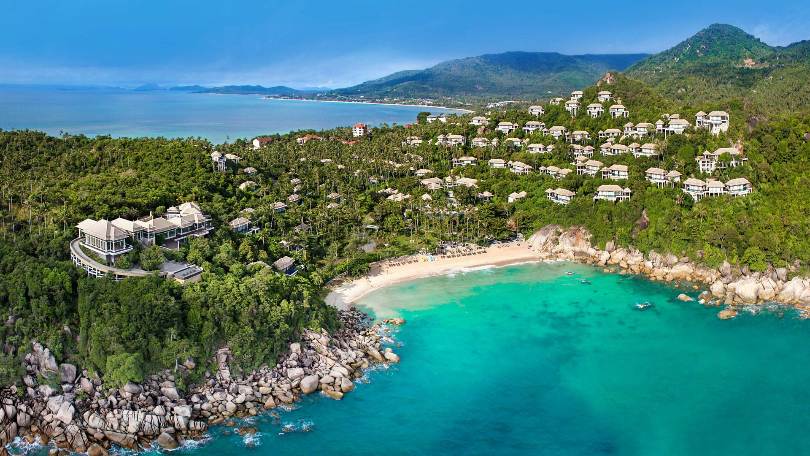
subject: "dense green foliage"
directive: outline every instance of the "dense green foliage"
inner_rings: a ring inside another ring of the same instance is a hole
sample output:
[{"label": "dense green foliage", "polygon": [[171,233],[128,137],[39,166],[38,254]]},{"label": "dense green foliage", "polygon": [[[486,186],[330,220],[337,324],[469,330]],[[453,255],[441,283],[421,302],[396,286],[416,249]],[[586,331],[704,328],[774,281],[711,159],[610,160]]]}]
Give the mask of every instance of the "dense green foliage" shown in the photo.
[{"label": "dense green foliage", "polygon": [[424,70],[400,72],[355,86],[334,91],[337,95],[360,96],[379,98],[427,98],[438,99],[443,97],[488,99],[493,98],[544,98],[551,94],[563,94],[593,83],[608,70],[623,70],[646,55],[639,54],[592,55],[570,56],[554,53],[530,52],[508,52],[500,54],[491,54],[443,62]]}]

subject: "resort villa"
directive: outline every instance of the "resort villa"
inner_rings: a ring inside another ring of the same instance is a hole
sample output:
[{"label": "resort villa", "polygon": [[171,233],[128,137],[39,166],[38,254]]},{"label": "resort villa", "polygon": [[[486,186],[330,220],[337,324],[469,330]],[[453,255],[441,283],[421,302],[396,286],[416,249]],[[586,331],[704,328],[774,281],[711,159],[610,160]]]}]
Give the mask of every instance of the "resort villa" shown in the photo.
[{"label": "resort villa", "polygon": [[749,194],[754,190],[751,184],[746,178],[737,178],[729,181],[725,184],[720,181],[714,180],[703,181],[695,178],[687,178],[683,184],[683,192],[689,194],[697,202],[707,196],[717,196],[727,194],[734,196],[744,196]]},{"label": "resort villa", "polygon": [[609,91],[604,90],[598,92],[597,97],[598,102],[603,103],[611,100],[612,98],[612,93]]},{"label": "resort villa", "polygon": [[469,123],[470,125],[477,126],[485,126],[489,123],[489,119],[483,116],[474,116]]},{"label": "resort villa", "polygon": [[530,106],[528,110],[529,114],[538,117],[544,114],[544,112],[545,112],[543,107],[538,105],[532,105],[534,106]]},{"label": "resort villa", "polygon": [[497,158],[493,158],[488,161],[489,166],[490,168],[499,169],[506,168],[506,161],[502,159]]},{"label": "resort villa", "polygon": [[521,199],[525,198],[528,194],[524,191],[520,191],[522,192],[514,192],[508,195],[507,199],[508,203],[513,203],[518,200]]},{"label": "resort villa", "polygon": [[538,121],[527,121],[522,130],[527,133],[532,133],[537,130],[541,129],[545,127],[545,123]]},{"label": "resort villa", "polygon": [[625,180],[629,178],[628,166],[619,164],[614,164],[609,167],[602,169],[602,179],[619,180]]},{"label": "resort villa", "polygon": [[572,99],[565,102],[565,110],[570,113],[572,117],[576,117],[577,114],[579,109],[580,105],[579,101],[576,99]]},{"label": "resort villa", "polygon": [[603,165],[603,163],[599,161],[595,160],[587,160],[581,163],[577,163],[576,167],[577,167],[576,171],[578,175],[596,176]]},{"label": "resort villa", "polygon": [[589,116],[593,118],[596,118],[600,116],[604,113],[604,108],[602,104],[600,103],[592,103],[588,105],[586,110]]},{"label": "resort villa", "polygon": [[548,134],[549,134],[553,137],[558,140],[562,137],[567,133],[567,131],[566,127],[562,126],[553,126],[548,130]]},{"label": "resort villa", "polygon": [[103,219],[98,220],[86,219],[77,225],[78,236],[71,244],[71,257],[75,265],[83,268],[91,275],[98,277],[110,273],[117,279],[126,275],[125,271],[119,272],[108,270],[106,266],[115,264],[118,257],[133,250],[135,242],[144,245],[159,244],[167,248],[177,249],[181,242],[191,237],[202,237],[207,235],[211,228],[210,217],[203,214],[196,203],[186,202],[177,207],[171,206],[162,217],[148,216],[134,221],[120,218],[110,221]]},{"label": "resort villa", "polygon": [[652,143],[645,143],[637,150],[633,151],[633,156],[637,158],[642,157],[655,157],[659,154],[657,145]]},{"label": "resort villa", "polygon": [[554,189],[547,189],[546,192],[547,199],[555,203],[560,204],[568,204],[572,199],[575,195],[575,193],[567,189],[559,188]]},{"label": "resort villa", "polygon": [[702,111],[701,111],[696,114],[696,120],[695,124],[696,128],[702,128],[709,129],[711,133],[716,135],[727,131],[729,126],[729,114],[724,111],[712,111],[708,114]]},{"label": "resort villa", "polygon": [[584,96],[584,92],[580,90],[576,90],[571,92],[571,100],[580,100]]},{"label": "resort villa", "polygon": [[497,125],[496,130],[504,134],[508,134],[517,129],[518,125],[510,122],[502,121]]},{"label": "resort villa", "polygon": [[624,105],[620,104],[615,104],[609,107],[609,115],[613,118],[625,117],[625,118],[629,116],[629,112]]},{"label": "resort villa", "polygon": [[606,185],[601,185],[597,188],[597,192],[593,199],[596,200],[604,200],[613,202],[630,200],[631,190],[628,188],[622,188],[621,186],[613,184],[604,184]]},{"label": "resort villa", "polygon": [[510,168],[511,172],[520,175],[525,174],[529,174],[533,168],[529,165],[519,161],[512,161],[507,164]]},{"label": "resort villa", "polygon": [[677,171],[668,171],[655,167],[651,167],[646,170],[645,175],[646,180],[654,184],[660,188],[667,186],[674,186],[675,182],[680,182],[681,174]]},{"label": "resort villa", "polygon": [[714,152],[704,151],[704,153],[696,158],[699,168],[702,173],[711,173],[718,169],[725,169],[731,167],[736,167],[747,161],[747,157],[742,157],[740,152],[734,147],[717,148]]},{"label": "resort villa", "polygon": [[486,138],[480,137],[476,137],[471,141],[471,145],[474,147],[488,147],[491,145],[490,141]]},{"label": "resort villa", "polygon": [[452,166],[457,167],[462,167],[474,165],[477,163],[477,159],[475,157],[467,156],[463,156],[458,158],[454,158],[452,161]]}]

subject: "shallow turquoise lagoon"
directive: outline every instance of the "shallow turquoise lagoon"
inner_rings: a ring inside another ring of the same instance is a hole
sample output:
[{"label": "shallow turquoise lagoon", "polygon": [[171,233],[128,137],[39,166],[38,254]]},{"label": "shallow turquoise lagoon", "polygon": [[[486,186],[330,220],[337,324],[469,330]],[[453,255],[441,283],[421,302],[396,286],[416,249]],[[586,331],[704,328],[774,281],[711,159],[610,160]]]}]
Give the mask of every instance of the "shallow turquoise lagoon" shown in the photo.
[{"label": "shallow turquoise lagoon", "polygon": [[[295,410],[253,420],[261,432],[249,441],[221,427],[211,431],[212,439],[196,448],[176,452],[196,456],[230,454],[283,455],[413,455],[436,454],[469,455],[766,455],[807,454],[810,449],[810,362],[809,325],[790,312],[742,313],[736,320],[722,321],[716,318],[717,309],[675,300],[679,290],[635,277],[607,274],[586,266],[559,263],[523,265],[420,280],[377,291],[361,303],[381,314],[397,308],[408,321],[395,335],[402,364],[368,373],[369,380],[339,402],[315,395],[306,398]],[[648,311],[634,310],[635,302],[650,301],[656,306]]]}]

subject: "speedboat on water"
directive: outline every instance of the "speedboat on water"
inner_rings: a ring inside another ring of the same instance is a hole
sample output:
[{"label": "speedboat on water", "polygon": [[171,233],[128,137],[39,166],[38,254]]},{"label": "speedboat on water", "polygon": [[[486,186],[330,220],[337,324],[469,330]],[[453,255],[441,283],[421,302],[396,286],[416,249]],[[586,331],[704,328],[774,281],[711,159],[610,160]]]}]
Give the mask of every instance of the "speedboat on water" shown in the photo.
[{"label": "speedboat on water", "polygon": [[570,271],[568,271],[567,270],[566,275],[570,276],[574,275],[574,272]]},{"label": "speedboat on water", "polygon": [[588,285],[592,283],[589,280],[585,279],[581,279],[580,282],[582,284],[586,284]]},{"label": "speedboat on water", "polygon": [[636,310],[642,310],[640,311],[646,310],[654,306],[653,305],[653,304],[648,301],[640,303],[636,303],[635,306]]}]

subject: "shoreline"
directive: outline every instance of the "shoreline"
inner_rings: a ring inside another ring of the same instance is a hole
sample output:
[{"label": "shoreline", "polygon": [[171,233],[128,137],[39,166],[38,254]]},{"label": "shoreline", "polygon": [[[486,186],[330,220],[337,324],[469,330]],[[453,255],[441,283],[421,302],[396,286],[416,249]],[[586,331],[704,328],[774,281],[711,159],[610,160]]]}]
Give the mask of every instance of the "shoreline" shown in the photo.
[{"label": "shoreline", "polygon": [[[650,252],[646,255],[631,247],[617,247],[610,241],[603,251],[591,245],[591,233],[580,227],[562,228],[555,225],[548,225],[535,233],[526,241],[488,246],[485,253],[427,262],[423,259],[431,255],[420,254],[373,264],[370,272],[361,277],[332,285],[325,301],[341,310],[351,308],[353,304],[375,290],[403,282],[488,266],[496,267],[535,262],[569,261],[601,268],[606,272],[613,268],[618,268],[618,273],[637,275],[656,282],[693,284],[694,290],[701,290],[696,301],[704,305],[721,307],[717,318],[725,319],[734,318],[741,309],[747,306],[774,303],[795,308],[803,318],[810,318],[810,278],[796,276],[788,280],[787,269],[770,269],[762,273],[750,273],[725,263],[720,268],[714,269],[695,263],[688,258]],[[682,293],[677,298],[684,301],[695,301],[692,297]]]},{"label": "shoreline", "polygon": [[487,246],[485,252],[450,258],[440,258],[434,255],[418,254],[372,264],[369,273],[357,278],[335,285],[330,291],[325,299],[326,303],[340,310],[348,310],[354,303],[376,290],[393,285],[420,279],[450,274],[456,272],[462,272],[471,268],[500,267],[539,262],[544,260],[540,255],[533,251],[526,241]]},{"label": "shoreline", "polygon": [[[368,101],[319,100],[317,99],[292,98],[274,97],[265,95],[260,97],[260,99],[267,100],[301,101],[325,103],[335,103],[358,104],[372,105],[393,106],[415,107],[441,109],[447,110],[460,111],[466,114],[473,113],[476,111],[463,108],[457,108],[442,106],[418,104],[400,103],[388,103]],[[236,96],[240,94],[232,94]],[[262,95],[260,94],[252,94],[255,95]]]}]

